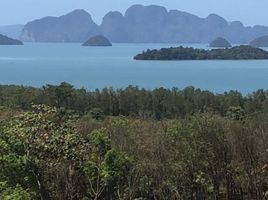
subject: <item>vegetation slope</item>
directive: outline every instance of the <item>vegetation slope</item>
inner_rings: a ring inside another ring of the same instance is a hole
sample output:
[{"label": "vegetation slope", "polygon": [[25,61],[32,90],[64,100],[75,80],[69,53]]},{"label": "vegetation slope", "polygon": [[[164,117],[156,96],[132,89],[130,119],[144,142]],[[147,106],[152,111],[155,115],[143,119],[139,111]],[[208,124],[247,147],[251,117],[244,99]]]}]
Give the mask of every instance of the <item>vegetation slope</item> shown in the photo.
[{"label": "vegetation slope", "polygon": [[129,86],[128,88],[115,90],[111,88],[93,91],[73,88],[70,84],[63,83],[57,86],[49,85],[39,88],[16,86],[0,86],[0,199],[24,200],[37,199],[47,200],[126,199],[256,199],[260,200],[267,199],[268,193],[268,91],[260,90],[244,97],[238,92],[232,91],[221,94],[217,94],[189,87],[183,90],[158,88],[154,90],[147,90]]}]

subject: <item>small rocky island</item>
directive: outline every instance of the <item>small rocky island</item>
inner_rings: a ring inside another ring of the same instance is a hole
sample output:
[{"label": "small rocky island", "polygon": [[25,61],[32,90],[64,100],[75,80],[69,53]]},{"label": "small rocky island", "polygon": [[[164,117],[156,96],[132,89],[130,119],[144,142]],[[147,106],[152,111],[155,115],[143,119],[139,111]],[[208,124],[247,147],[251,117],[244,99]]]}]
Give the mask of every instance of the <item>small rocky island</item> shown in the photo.
[{"label": "small rocky island", "polygon": [[251,41],[249,45],[255,47],[268,47],[268,35],[264,36],[254,39],[256,40]]},{"label": "small rocky island", "polygon": [[139,54],[134,57],[135,60],[247,60],[264,59],[268,59],[268,52],[264,50],[250,46],[246,45],[243,45],[234,47],[231,48],[206,50],[204,49],[197,49],[189,47],[184,47],[180,46],[180,47],[163,48],[159,50],[151,50],[149,49]]},{"label": "small rocky island", "polygon": [[89,40],[82,44],[82,46],[112,46],[112,44],[107,38],[102,35],[99,35],[95,36],[89,39]]},{"label": "small rocky island", "polygon": [[19,40],[13,39],[8,37],[4,35],[1,35],[0,33],[0,45],[23,45],[23,43]]},{"label": "small rocky island", "polygon": [[209,46],[211,47],[222,48],[228,48],[233,46],[225,39],[221,37],[219,37],[217,38],[211,42]]}]

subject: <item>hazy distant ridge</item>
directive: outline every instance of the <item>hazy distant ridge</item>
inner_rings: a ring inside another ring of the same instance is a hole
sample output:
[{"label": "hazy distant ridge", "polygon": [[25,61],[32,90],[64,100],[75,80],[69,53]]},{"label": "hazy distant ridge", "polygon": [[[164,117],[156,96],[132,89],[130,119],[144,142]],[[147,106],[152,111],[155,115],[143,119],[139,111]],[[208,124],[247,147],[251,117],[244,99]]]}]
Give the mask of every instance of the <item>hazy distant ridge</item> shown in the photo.
[{"label": "hazy distant ridge", "polygon": [[103,20],[100,26],[96,25],[89,14],[83,10],[77,10],[60,17],[47,17],[27,23],[23,30],[20,38],[24,41],[49,42],[84,42],[90,37],[99,34],[103,34],[112,42],[146,43],[169,42],[183,42],[206,43],[210,42],[217,37],[224,37],[232,43],[247,43],[256,38],[264,35],[268,35],[268,27],[264,26],[245,27],[240,21],[228,22],[223,18],[213,13],[204,19],[186,12],[175,10],[168,11],[163,7],[154,5],[150,6],[135,5],[126,10],[124,15],[119,12],[110,12],[104,16]]},{"label": "hazy distant ridge", "polygon": [[0,34],[9,36],[9,37],[13,38],[18,39],[24,26],[25,25],[21,25],[17,24],[19,25],[12,25],[4,26],[0,26]]},{"label": "hazy distant ridge", "polygon": [[93,21],[89,13],[83,10],[77,10],[59,17],[47,17],[27,23],[22,31],[20,38],[24,41],[35,42],[81,42],[86,40],[90,37],[100,33],[99,28]]}]

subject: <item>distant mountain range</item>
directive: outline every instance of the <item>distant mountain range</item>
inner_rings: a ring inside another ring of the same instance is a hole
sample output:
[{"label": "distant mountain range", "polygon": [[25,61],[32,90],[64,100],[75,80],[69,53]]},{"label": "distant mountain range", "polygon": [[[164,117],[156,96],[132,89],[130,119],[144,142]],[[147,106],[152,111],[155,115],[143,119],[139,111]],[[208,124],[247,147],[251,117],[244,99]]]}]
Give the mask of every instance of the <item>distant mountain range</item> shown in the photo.
[{"label": "distant mountain range", "polygon": [[94,23],[89,13],[83,10],[76,10],[68,14],[58,17],[47,17],[27,23],[22,31],[20,38],[24,41],[31,42],[83,42],[87,40],[92,36],[100,33],[98,25]]},{"label": "distant mountain range", "polygon": [[218,37],[222,37],[233,43],[238,43],[240,44],[247,43],[256,38],[264,35],[268,35],[268,27],[262,26],[247,27],[238,21],[229,22],[220,16],[212,14],[205,18],[201,18],[189,13],[176,10],[168,10],[164,7],[152,5],[150,6],[134,5],[127,9],[124,15],[119,12],[110,12],[104,16],[102,23],[98,26],[92,19],[89,13],[83,10],[76,10],[66,15],[58,17],[47,17],[29,22],[24,27],[19,38],[24,41],[41,42],[84,42],[92,36],[101,34],[105,36],[112,42],[116,42],[121,43],[125,42],[132,43],[187,43],[208,43]]}]

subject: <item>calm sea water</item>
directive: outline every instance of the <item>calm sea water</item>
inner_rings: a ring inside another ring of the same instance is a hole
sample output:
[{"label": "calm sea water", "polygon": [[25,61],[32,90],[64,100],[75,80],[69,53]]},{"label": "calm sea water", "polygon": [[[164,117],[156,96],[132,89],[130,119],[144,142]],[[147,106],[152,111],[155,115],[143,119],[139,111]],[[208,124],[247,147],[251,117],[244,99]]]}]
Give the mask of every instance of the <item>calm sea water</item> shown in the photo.
[{"label": "calm sea water", "polygon": [[[83,87],[89,89],[102,88],[107,86],[111,86],[117,88],[125,87],[129,85],[136,85],[147,88],[166,87],[170,88],[172,87],[183,88],[187,86],[192,86],[217,92],[221,92],[229,90],[237,90],[246,94],[257,89],[268,89],[268,60],[242,61],[137,61],[133,60],[133,56],[140,52],[149,48],[157,48],[175,46],[179,46],[174,44],[116,44],[112,47],[83,47],[78,44],[51,44],[29,43],[22,46],[0,46],[0,84],[15,84],[35,86],[39,87],[48,84],[57,84],[64,81],[68,82],[78,87]],[[207,45],[198,44],[188,44],[183,46],[189,46],[207,48]]]}]

